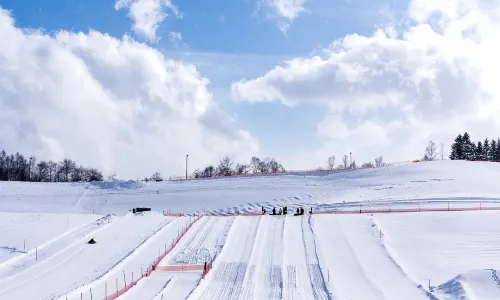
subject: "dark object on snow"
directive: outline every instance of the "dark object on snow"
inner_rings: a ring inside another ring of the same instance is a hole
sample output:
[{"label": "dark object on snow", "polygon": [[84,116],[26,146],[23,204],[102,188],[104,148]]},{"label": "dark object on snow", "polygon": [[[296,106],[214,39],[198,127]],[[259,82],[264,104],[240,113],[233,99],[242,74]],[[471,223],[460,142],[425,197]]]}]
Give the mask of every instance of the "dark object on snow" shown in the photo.
[{"label": "dark object on snow", "polygon": [[134,214],[145,211],[151,211],[151,208],[133,208],[132,211]]},{"label": "dark object on snow", "polygon": [[92,239],[88,241],[88,244],[96,244],[96,242],[92,237]]},{"label": "dark object on snow", "polygon": [[287,209],[286,205],[283,209],[283,215],[286,215],[287,213]]},{"label": "dark object on snow", "polygon": [[311,206],[310,211],[309,213],[312,214],[313,213],[312,208]]},{"label": "dark object on snow", "polygon": [[206,272],[207,268],[207,262],[205,262],[204,265],[204,272]]},{"label": "dark object on snow", "polygon": [[272,215],[276,215],[276,209],[277,208],[273,207]]},{"label": "dark object on snow", "polygon": [[300,214],[303,215],[304,215],[304,210],[301,206],[300,210]]}]

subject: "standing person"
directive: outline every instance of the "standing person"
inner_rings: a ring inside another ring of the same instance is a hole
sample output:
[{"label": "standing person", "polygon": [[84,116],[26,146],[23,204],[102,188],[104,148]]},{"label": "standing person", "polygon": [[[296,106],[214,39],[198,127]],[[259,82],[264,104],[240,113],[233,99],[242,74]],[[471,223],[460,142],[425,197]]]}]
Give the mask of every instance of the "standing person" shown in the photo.
[{"label": "standing person", "polygon": [[276,215],[276,209],[277,208],[273,207],[273,215]]},{"label": "standing person", "polygon": [[300,207],[300,214],[303,215],[304,214],[304,210],[303,207]]}]

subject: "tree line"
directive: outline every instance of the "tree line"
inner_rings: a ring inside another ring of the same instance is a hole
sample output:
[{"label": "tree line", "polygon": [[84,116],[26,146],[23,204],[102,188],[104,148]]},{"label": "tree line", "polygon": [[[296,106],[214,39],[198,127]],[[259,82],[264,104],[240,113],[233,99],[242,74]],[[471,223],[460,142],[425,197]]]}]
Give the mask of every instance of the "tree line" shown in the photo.
[{"label": "tree line", "polygon": [[103,174],[98,169],[92,168],[86,168],[82,166],[78,166],[72,159],[65,159],[59,162],[49,161],[38,161],[35,156],[25,157],[19,153],[9,155],[3,149],[0,153],[0,181],[20,181],[43,182],[56,182],[103,181]]},{"label": "tree line", "polygon": [[500,138],[490,140],[486,137],[484,141],[479,141],[475,143],[471,141],[470,136],[466,131],[464,134],[460,134],[455,138],[454,142],[451,146],[451,153],[449,157],[452,160],[468,160],[491,161],[500,161]]},{"label": "tree line", "polygon": [[235,164],[228,155],[221,160],[217,166],[211,165],[206,166],[204,169],[197,169],[192,173],[193,177],[198,178],[206,178],[210,177],[221,176],[244,175],[250,173],[274,173],[285,172],[285,168],[278,162],[274,158],[266,157],[262,159],[256,157],[252,157],[249,164],[241,164],[239,163]]},{"label": "tree line", "polygon": [[[326,170],[337,170],[354,169],[359,168],[359,166],[354,158],[350,157],[347,155],[343,155],[341,163],[336,166],[335,164],[336,160],[335,154],[327,158],[326,166]],[[382,167],[386,165],[382,156],[378,156],[380,157],[375,158],[374,162],[370,161],[361,164],[361,168],[367,168]],[[325,168],[319,166],[316,170],[320,171],[325,169]]]}]

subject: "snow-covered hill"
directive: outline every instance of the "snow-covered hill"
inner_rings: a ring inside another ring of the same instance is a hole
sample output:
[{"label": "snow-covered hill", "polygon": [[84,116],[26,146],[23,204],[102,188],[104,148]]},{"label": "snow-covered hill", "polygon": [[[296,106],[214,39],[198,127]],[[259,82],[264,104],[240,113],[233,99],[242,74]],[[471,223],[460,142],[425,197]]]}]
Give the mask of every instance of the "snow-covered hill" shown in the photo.
[{"label": "snow-covered hill", "polygon": [[[313,207],[314,211],[325,211],[347,207],[378,206],[500,206],[500,190],[497,185],[500,175],[500,163],[437,161],[371,169],[341,171],[317,174],[253,176],[153,183],[116,182],[65,184],[0,182],[0,278],[0,299],[92,299],[101,299],[140,276],[169,244],[176,246],[159,263],[161,267],[213,263],[213,268],[204,280],[199,272],[154,271],[118,299],[218,299],[500,299],[500,281],[496,271],[500,269],[500,211],[434,212],[342,215],[318,214],[299,216],[206,216],[197,221],[176,244],[173,240],[195,219],[190,217],[166,217],[156,211],[134,215],[127,210],[135,206],[151,207],[155,210],[193,213],[202,211],[215,213],[260,211],[260,207],[287,205],[291,211],[300,206]],[[90,238],[95,238],[97,244],[86,244]],[[24,251],[24,239],[29,241]]]},{"label": "snow-covered hill", "polygon": [[159,211],[167,210],[189,213],[204,211],[210,212],[257,211],[262,206],[270,207],[280,205],[302,205],[323,208],[336,206],[331,204],[364,202],[443,200],[459,201],[464,200],[493,201],[500,200],[500,194],[497,181],[500,176],[500,163],[451,161],[438,161],[406,164],[381,168],[352,170],[302,175],[278,175],[237,177],[180,181],[168,181],[157,183],[144,184],[133,181],[123,182],[77,183],[40,183],[0,182],[0,211],[9,212],[35,212],[101,214],[110,214],[124,215],[134,206],[147,206]]}]

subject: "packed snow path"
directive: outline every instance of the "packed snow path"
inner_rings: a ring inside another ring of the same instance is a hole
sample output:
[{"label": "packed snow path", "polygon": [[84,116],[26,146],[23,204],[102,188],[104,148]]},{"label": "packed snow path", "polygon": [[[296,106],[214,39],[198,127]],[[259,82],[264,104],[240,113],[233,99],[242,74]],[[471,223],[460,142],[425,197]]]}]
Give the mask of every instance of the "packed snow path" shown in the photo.
[{"label": "packed snow path", "polygon": [[228,241],[218,258],[214,263],[213,268],[205,279],[191,295],[188,299],[239,299],[243,289],[243,285],[246,276],[253,276],[256,268],[249,266],[248,262],[251,256],[257,233],[261,219],[261,217],[237,217],[234,222],[228,234]]},{"label": "packed snow path", "polygon": [[206,262],[210,264],[221,251],[226,240],[227,234],[235,218],[236,217],[203,217],[198,221],[193,226],[180,241],[169,255],[168,255],[160,262],[160,266],[165,265],[201,265]]}]

